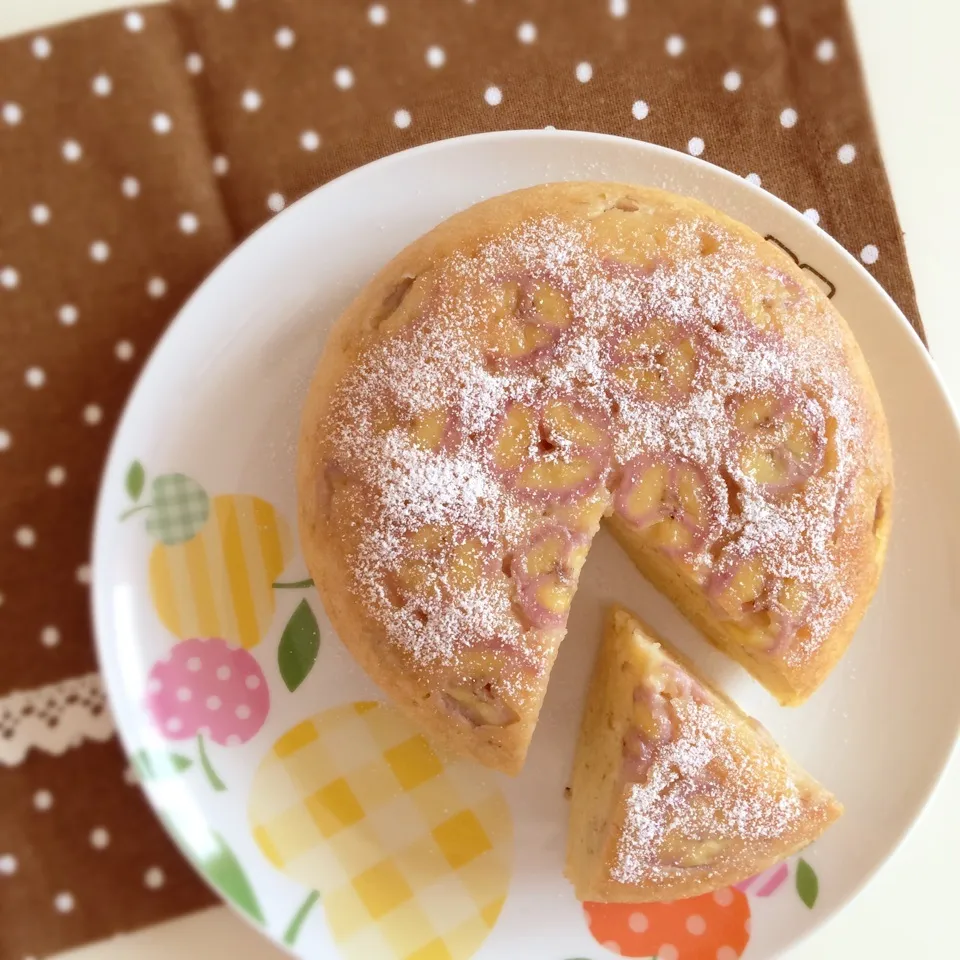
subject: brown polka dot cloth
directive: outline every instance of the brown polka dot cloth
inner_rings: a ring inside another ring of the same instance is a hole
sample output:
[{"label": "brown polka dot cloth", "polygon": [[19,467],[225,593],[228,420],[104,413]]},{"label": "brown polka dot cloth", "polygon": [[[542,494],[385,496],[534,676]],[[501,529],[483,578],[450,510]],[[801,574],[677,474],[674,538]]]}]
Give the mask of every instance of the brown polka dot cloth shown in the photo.
[{"label": "brown polka dot cloth", "polygon": [[759,3],[754,0],[583,0],[567,3],[533,0],[183,0],[69,24],[0,43],[0,958],[36,957],[209,904],[213,897],[172,848],[131,782],[104,707],[91,641],[88,604],[90,522],[98,477],[113,426],[140,366],[178,306],[231,247],[286,204],[341,173],[393,151],[448,136],[508,128],[570,127],[653,141],[715,162],[771,190],[833,234],[866,264],[921,330],[899,229],[869,116],[849,22],[840,0]]}]

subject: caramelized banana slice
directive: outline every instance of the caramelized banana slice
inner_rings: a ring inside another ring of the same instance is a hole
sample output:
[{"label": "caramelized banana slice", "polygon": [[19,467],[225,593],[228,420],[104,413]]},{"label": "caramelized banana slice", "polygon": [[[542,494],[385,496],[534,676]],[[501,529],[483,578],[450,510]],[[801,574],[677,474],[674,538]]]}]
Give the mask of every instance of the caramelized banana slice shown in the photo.
[{"label": "caramelized banana slice", "polygon": [[707,543],[717,524],[717,502],[706,477],[699,467],[682,457],[666,455],[661,459],[641,457],[626,466],[614,501],[618,513],[636,529],[644,532],[650,543],[670,554],[689,556],[694,554]]},{"label": "caramelized banana slice", "polygon": [[739,437],[739,465],[742,472],[770,494],[794,490],[821,468],[826,446],[826,430],[822,409],[815,400],[786,393],[770,393],[757,396],[731,398],[727,406],[736,433]]},{"label": "caramelized banana slice", "polygon": [[600,416],[588,411],[572,399],[554,399],[539,408],[518,404],[511,405],[494,431],[491,453],[494,466],[508,478],[515,490],[527,499],[539,502],[568,502],[596,490],[609,463],[610,439],[606,424]]},{"label": "caramelized banana slice", "polygon": [[509,280],[484,292],[484,307],[488,318],[482,334],[484,348],[488,357],[495,362],[513,362],[533,357],[554,343],[573,323],[574,316],[569,302],[561,291],[547,283],[528,276]]},{"label": "caramelized banana slice", "polygon": [[615,374],[641,398],[660,403],[674,402],[689,394],[696,376],[698,364],[696,348],[692,337],[680,326],[661,319],[652,319],[618,341],[614,349]]},{"label": "caramelized banana slice", "polygon": [[562,626],[566,619],[579,574],[586,556],[589,540],[562,527],[550,525],[538,530],[515,559],[511,567],[511,574],[518,584],[518,602],[532,626],[544,628]]}]

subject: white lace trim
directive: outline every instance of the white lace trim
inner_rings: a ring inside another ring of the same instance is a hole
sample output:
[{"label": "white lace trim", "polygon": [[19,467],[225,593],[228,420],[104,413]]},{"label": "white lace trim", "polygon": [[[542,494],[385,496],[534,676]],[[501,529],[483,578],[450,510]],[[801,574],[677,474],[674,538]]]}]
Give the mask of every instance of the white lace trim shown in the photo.
[{"label": "white lace trim", "polygon": [[114,734],[114,723],[107,705],[100,675],[93,672],[53,684],[24,691],[17,691],[0,698],[0,766],[15,766],[22,762],[32,747],[57,756],[87,740],[106,741]]}]

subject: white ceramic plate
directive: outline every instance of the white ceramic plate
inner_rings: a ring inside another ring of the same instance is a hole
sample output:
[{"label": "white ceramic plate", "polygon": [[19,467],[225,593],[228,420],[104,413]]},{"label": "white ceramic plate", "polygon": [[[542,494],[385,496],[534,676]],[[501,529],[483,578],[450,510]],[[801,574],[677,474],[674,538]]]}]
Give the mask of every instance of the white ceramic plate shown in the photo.
[{"label": "white ceramic plate", "polygon": [[[146,793],[182,848],[214,886],[271,937],[303,958],[598,960],[612,953],[686,960],[773,959],[842,906],[890,854],[930,794],[952,748],[958,724],[960,580],[960,444],[956,419],[926,352],[899,311],[864,269],[820,230],[773,196],[714,166],[648,144],[598,135],[536,131],[484,135],[434,144],[378,161],[314,192],[265,225],[218,268],[185,307],[153,355],[127,407],[108,462],[95,525],[95,612],[100,656],[122,740],[141,768]],[[307,575],[294,543],[294,456],[300,401],[331,322],[372,274],[407,243],[459,209],[506,190],[562,179],[609,179],[654,185],[698,197],[777,239],[836,287],[834,302],[854,329],[873,371],[889,418],[896,460],[896,520],[884,580],[849,653],[819,692],[802,709],[781,709],[741,671],[710,650],[601,534],[587,565],[526,769],[516,780],[439,759],[389,705],[355,706],[381,699],[336,638],[313,591],[295,584]],[[612,599],[626,601],[687,652],[846,804],[846,816],[803,856],[739,889],[672,905],[580,909],[562,875],[566,784],[585,680],[597,643],[601,610]]]}]

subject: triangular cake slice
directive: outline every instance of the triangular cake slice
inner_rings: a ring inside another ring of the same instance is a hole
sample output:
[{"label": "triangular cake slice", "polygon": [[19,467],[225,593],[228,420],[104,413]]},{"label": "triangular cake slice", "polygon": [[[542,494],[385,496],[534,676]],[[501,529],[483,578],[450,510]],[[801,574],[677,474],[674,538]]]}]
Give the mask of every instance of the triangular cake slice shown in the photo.
[{"label": "triangular cake slice", "polygon": [[573,775],[567,872],[581,901],[632,902],[671,900],[707,893],[746,879],[807,846],[841,815],[842,807],[827,791],[789,759],[765,730],[730,701],[694,675],[691,668],[627,611],[616,607],[609,615],[582,722]]}]

